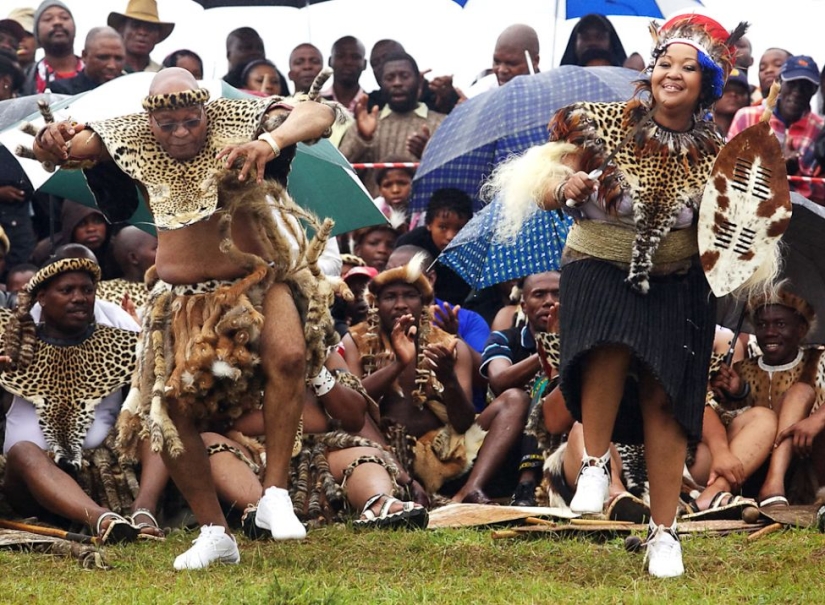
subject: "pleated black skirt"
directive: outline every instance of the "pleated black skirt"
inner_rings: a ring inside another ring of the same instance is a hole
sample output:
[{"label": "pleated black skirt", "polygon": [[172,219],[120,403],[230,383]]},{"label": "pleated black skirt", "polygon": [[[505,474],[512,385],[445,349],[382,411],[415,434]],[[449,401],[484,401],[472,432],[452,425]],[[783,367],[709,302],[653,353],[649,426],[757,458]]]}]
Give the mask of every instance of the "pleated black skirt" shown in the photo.
[{"label": "pleated black skirt", "polygon": [[[623,344],[632,350],[636,368],[640,365],[649,369],[668,395],[675,417],[690,439],[700,440],[709,366],[715,331],[716,301],[710,290],[698,261],[685,273],[650,277],[650,291],[645,295],[634,292],[625,281],[628,272],[611,263],[595,259],[585,259],[569,263],[562,269],[560,288],[561,356],[560,387],[573,417],[581,421],[581,384],[582,364],[588,351],[605,344]],[[625,387],[612,439],[625,443],[640,443],[644,440],[636,380],[631,371]]]}]

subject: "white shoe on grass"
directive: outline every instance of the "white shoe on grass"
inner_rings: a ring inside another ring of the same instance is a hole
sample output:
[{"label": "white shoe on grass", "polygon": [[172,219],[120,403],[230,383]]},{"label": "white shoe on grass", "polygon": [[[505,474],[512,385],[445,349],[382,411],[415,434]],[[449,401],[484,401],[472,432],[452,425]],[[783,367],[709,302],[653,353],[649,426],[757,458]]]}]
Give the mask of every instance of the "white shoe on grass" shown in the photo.
[{"label": "white shoe on grass", "polygon": [[293,505],[287,490],[273,486],[267,489],[258,504],[254,523],[260,528],[270,531],[275,540],[301,539],[306,538],[306,529],[294,513]]},{"label": "white shoe on grass", "polygon": [[192,547],[175,559],[174,566],[175,570],[202,569],[216,562],[228,564],[238,564],[240,560],[239,551],[234,536],[225,532],[225,528],[221,526],[204,525],[200,529],[200,534],[193,542]]}]

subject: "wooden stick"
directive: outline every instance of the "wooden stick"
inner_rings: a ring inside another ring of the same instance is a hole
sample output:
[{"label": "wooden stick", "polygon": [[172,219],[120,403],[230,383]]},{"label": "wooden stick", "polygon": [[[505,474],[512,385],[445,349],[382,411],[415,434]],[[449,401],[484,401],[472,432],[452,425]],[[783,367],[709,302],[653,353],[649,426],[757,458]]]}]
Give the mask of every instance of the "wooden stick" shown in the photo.
[{"label": "wooden stick", "polygon": [[534,517],[528,517],[524,520],[527,524],[536,525],[545,525],[554,527],[557,525],[556,522],[545,519]]},{"label": "wooden stick", "polygon": [[608,526],[622,527],[636,525],[631,521],[606,520],[573,518],[569,521],[571,525],[591,526],[589,525],[598,526],[603,526],[610,527]]},{"label": "wooden stick", "polygon": [[759,530],[747,536],[746,540],[750,542],[757,540],[767,535],[775,532],[783,528],[783,524],[777,522],[766,526]]},{"label": "wooden stick", "polygon": [[492,539],[500,539],[513,538],[519,536],[518,532],[511,530],[501,530],[497,531],[492,531]]},{"label": "wooden stick", "polygon": [[89,544],[98,544],[98,538],[75,533],[53,528],[16,522],[5,520],[0,520],[0,528],[22,531],[40,535],[59,538],[71,541]]}]

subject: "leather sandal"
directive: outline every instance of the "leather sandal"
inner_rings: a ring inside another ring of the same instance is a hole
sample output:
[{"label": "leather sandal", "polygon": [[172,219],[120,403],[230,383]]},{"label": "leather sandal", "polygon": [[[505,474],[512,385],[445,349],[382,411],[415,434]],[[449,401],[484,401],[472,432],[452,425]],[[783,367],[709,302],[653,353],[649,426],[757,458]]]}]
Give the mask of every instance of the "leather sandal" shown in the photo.
[{"label": "leather sandal", "polygon": [[786,496],[782,495],[773,495],[765,498],[759,502],[759,508],[778,507],[789,507],[789,501]]},{"label": "leather sandal", "polygon": [[[132,514],[126,518],[138,531],[137,539],[158,540],[165,540],[165,533],[158,523],[154,515],[147,508],[138,508],[132,512]],[[149,519],[149,522],[138,523],[134,518],[138,516],[143,516]],[[144,533],[143,530],[148,528],[157,530],[157,534]]]},{"label": "leather sandal", "polygon": [[[362,528],[373,527],[384,529],[398,529],[402,528],[419,529],[426,528],[429,518],[427,510],[421,506],[411,501],[402,501],[390,495],[381,493],[375,495],[366,501],[361,514],[362,518],[354,521],[354,526]],[[383,498],[384,500],[377,515],[371,507]],[[394,512],[390,512],[390,507],[399,502],[402,506],[401,510]]]},{"label": "leather sandal", "polygon": [[[100,515],[97,520],[95,530],[101,544],[114,543],[121,543],[132,542],[136,540],[140,530],[124,517],[112,511],[107,511]],[[105,528],[101,525],[109,518],[110,522]]]}]

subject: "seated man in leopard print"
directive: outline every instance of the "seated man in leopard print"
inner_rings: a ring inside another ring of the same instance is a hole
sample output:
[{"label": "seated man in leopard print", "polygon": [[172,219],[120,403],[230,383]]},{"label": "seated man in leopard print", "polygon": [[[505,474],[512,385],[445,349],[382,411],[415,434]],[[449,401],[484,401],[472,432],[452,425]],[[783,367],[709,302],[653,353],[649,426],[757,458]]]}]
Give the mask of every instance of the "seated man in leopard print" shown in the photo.
[{"label": "seated man in leopard print", "polygon": [[[95,318],[95,287],[101,275],[96,261],[85,258],[56,258],[36,273],[20,293],[19,306],[14,312],[3,309],[0,318],[3,328],[3,352],[0,385],[15,396],[7,414],[3,452],[6,457],[4,488],[9,501],[18,513],[59,524],[67,520],[78,526],[91,527],[101,542],[134,540],[140,534],[153,537],[163,536],[152,514],[167,478],[160,457],[143,450],[142,461],[141,492],[133,495],[124,481],[114,480],[109,468],[106,491],[88,479],[90,467],[98,464],[90,452],[112,447],[111,436],[122,401],[122,387],[129,383],[135,362],[136,329],[113,327],[105,318],[98,324]],[[119,513],[132,502],[131,517],[124,517]],[[32,307],[38,306],[36,317]]]},{"label": "seated man in leopard print", "polygon": [[748,304],[748,310],[762,355],[744,360],[729,368],[724,365],[712,383],[722,404],[734,409],[745,409],[750,406],[760,406],[773,410],[778,419],[778,427],[766,477],[759,492],[760,505],[787,505],[786,476],[795,459],[811,460],[819,485],[825,484],[825,440],[823,436],[825,419],[825,356],[821,347],[803,347],[802,343],[815,319],[814,310],[808,302],[790,292],[786,283],[774,298],[751,299]]}]

